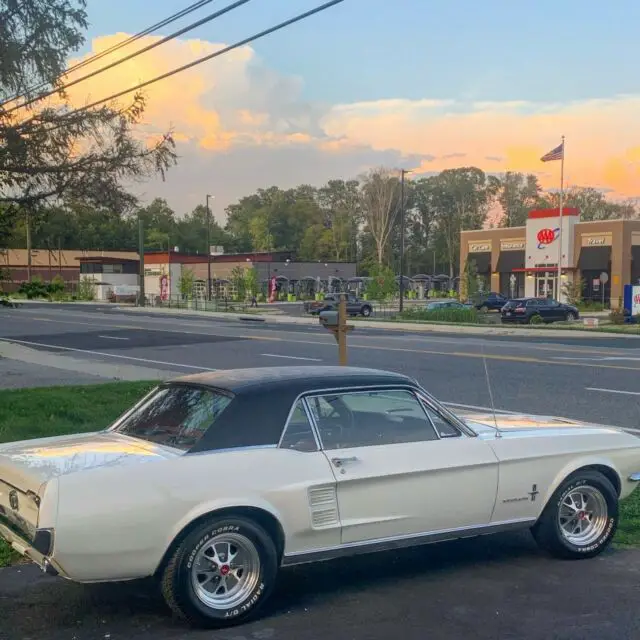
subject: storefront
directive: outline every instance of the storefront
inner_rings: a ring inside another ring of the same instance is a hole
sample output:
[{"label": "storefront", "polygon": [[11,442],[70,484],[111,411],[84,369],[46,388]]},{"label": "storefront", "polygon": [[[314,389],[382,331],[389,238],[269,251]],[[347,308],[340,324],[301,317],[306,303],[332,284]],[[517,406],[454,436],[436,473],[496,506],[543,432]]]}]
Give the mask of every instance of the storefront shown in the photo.
[{"label": "storefront", "polygon": [[[525,227],[519,227],[463,231],[461,235],[461,273],[471,259],[475,264],[478,275],[486,289],[499,292],[509,297],[550,296],[566,300],[567,289],[577,287],[582,281],[582,296],[585,300],[608,303],[614,308],[622,306],[623,286],[629,283],[640,283],[640,221],[616,220],[581,222],[578,209],[564,208],[561,220],[558,208],[530,211]],[[558,294],[558,260],[561,264],[560,294]]]}]

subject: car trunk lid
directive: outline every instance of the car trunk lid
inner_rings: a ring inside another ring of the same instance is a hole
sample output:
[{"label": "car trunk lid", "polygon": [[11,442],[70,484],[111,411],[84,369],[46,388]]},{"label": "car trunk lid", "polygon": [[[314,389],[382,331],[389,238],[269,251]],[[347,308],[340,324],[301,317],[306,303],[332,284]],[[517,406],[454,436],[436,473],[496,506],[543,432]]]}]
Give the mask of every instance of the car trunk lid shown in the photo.
[{"label": "car trunk lid", "polygon": [[99,432],[86,434],[32,440],[0,445],[0,482],[24,493],[40,494],[46,482],[56,477],[88,469],[106,466],[116,466],[158,460],[183,455],[183,451],[159,445],[111,432]]}]

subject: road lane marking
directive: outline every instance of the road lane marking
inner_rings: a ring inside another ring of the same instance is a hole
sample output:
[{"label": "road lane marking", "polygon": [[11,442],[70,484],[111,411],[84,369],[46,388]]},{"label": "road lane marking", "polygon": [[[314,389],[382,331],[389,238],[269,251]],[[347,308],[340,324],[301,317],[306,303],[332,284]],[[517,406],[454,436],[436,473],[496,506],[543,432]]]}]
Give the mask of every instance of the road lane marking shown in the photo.
[{"label": "road lane marking", "polygon": [[128,356],[121,354],[115,354],[91,350],[82,349],[42,343],[15,339],[11,338],[1,338],[0,342],[6,342],[20,344],[27,346],[43,347],[50,349],[57,349],[65,351],[75,352],[101,356],[110,358],[114,358],[154,364],[167,365],[173,367],[184,368],[201,371],[218,371],[218,369],[209,368],[201,366],[190,365],[138,357]]},{"label": "road lane marking", "polygon": [[565,357],[557,356],[552,357],[555,360],[567,360],[590,361],[635,361],[640,362],[640,357],[624,356],[605,356],[604,355],[597,357],[575,357],[563,356]]},{"label": "road lane marking", "polygon": [[640,392],[627,391],[621,390],[610,389],[590,387],[586,387],[585,389],[590,391],[594,391],[607,393],[627,395],[640,396]]},{"label": "road lane marking", "polygon": [[298,360],[313,361],[318,362],[322,362],[322,359],[318,358],[305,357],[293,356],[274,354],[268,354],[264,353],[259,355],[264,356],[278,358]]},{"label": "road lane marking", "polygon": [[104,339],[116,340],[127,341],[131,338],[114,336],[103,335],[99,335],[96,337]]},{"label": "road lane marking", "polygon": [[[548,364],[569,367],[582,367],[631,371],[640,372],[640,367],[631,367],[594,362],[557,360],[525,356],[518,356],[465,352],[428,350],[411,348],[393,347],[388,347],[371,344],[351,344],[347,347],[354,349],[362,349],[428,355],[471,358],[485,358],[489,360],[536,364]],[[327,337],[327,341],[298,340],[294,339],[252,335],[248,336],[242,336],[217,333],[208,333],[185,331],[181,330],[121,325],[111,325],[112,328],[121,328],[193,335],[214,336],[262,341],[285,342],[289,344],[303,344],[335,347],[335,342]],[[50,321],[65,324],[78,324],[95,326],[95,322],[64,321],[52,320]]]}]

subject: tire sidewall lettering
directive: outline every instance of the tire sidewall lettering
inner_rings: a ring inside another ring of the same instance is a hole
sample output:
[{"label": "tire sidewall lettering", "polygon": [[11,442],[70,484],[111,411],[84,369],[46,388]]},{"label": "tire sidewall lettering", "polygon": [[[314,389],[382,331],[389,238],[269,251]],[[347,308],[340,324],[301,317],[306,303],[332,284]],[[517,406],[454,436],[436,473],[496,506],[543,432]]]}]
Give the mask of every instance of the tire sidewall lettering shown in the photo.
[{"label": "tire sidewall lettering", "polygon": [[597,483],[584,479],[578,479],[571,482],[560,494],[556,502],[556,523],[559,536],[565,546],[574,552],[582,554],[589,554],[608,543],[615,528],[617,523],[617,518],[609,516],[606,528],[595,542],[587,546],[583,547],[572,544],[566,540],[561,530],[559,515],[559,510],[567,495],[579,487],[589,486],[601,493],[607,505],[608,511],[610,508],[609,498],[607,494]]},{"label": "tire sidewall lettering", "polygon": [[192,569],[195,558],[198,553],[205,544],[211,539],[223,533],[233,532],[234,533],[240,533],[240,526],[230,525],[228,526],[216,527],[209,532],[203,535],[195,545],[188,557],[186,566],[188,570]]},{"label": "tire sidewall lettering", "polygon": [[[262,575],[260,581],[245,601],[231,609],[212,609],[203,604],[193,593],[194,603],[203,614],[212,619],[220,619],[229,620],[247,615],[250,611],[258,605],[267,590],[267,586]],[[225,525],[214,527],[200,537],[189,553],[183,566],[186,572],[184,575],[187,580],[199,551],[213,538],[221,534],[232,532],[244,536],[259,548],[259,543],[250,532],[237,525]],[[263,572],[263,566],[259,571]]]}]

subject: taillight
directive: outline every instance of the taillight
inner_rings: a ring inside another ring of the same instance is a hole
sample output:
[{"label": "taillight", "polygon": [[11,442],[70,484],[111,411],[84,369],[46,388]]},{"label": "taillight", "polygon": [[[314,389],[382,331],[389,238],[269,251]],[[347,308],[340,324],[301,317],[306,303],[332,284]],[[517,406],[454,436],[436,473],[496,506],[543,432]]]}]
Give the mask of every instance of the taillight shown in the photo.
[{"label": "taillight", "polygon": [[525,313],[525,309],[521,307],[519,307],[515,309],[515,313]]}]

